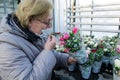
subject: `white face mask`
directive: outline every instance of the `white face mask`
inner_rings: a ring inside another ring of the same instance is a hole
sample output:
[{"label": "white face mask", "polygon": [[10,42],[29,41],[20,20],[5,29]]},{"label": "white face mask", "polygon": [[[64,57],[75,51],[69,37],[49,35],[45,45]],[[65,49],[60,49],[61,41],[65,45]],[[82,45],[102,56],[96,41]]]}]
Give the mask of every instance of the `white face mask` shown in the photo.
[{"label": "white face mask", "polygon": [[40,34],[36,33],[35,33],[38,37]]}]

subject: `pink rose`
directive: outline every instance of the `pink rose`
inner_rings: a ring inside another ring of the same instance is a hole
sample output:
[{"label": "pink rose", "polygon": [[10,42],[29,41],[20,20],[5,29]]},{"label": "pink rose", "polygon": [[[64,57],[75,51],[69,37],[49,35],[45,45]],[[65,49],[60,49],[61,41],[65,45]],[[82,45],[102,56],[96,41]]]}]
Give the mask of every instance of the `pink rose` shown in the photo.
[{"label": "pink rose", "polygon": [[64,41],[60,41],[60,45],[65,45],[66,43]]},{"label": "pink rose", "polygon": [[73,27],[72,30],[72,31],[75,35],[77,33],[79,29],[77,27]]},{"label": "pink rose", "polygon": [[59,40],[62,41],[64,41],[64,39],[62,35]]},{"label": "pink rose", "polygon": [[65,33],[63,37],[63,38],[67,40],[70,36],[68,35],[70,34]]},{"label": "pink rose", "polygon": [[119,54],[120,52],[120,45],[117,45],[116,50]]}]

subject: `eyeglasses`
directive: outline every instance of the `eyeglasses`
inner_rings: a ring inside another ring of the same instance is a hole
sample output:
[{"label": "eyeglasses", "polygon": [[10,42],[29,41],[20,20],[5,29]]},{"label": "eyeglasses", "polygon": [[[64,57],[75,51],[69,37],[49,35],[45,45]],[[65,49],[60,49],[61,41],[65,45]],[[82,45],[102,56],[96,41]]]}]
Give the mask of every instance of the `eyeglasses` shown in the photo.
[{"label": "eyeglasses", "polygon": [[51,19],[47,22],[42,21],[38,19],[37,18],[38,21],[46,25],[47,26],[51,26],[52,25],[51,22],[52,19]]}]

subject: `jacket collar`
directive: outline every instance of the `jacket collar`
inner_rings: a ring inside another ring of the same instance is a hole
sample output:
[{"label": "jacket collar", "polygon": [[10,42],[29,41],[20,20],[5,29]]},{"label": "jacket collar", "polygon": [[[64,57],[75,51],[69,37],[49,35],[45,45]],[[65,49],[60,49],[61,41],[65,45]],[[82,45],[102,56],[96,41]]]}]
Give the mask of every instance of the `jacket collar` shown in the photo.
[{"label": "jacket collar", "polygon": [[27,28],[22,27],[17,17],[13,14],[8,14],[7,21],[7,22],[10,26],[12,29],[12,33],[16,33],[16,30],[20,32],[21,34],[22,32],[22,35],[25,35],[21,37],[23,37],[30,41],[31,42],[37,41],[40,37],[35,34],[32,32]]}]

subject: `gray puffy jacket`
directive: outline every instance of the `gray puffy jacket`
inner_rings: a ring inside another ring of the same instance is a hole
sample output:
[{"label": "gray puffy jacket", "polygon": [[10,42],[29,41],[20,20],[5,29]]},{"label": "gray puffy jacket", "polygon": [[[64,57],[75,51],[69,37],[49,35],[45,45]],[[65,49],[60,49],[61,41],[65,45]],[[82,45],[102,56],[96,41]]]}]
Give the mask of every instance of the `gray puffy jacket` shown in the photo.
[{"label": "gray puffy jacket", "polygon": [[[52,69],[53,69],[55,65],[62,65],[66,66],[67,62],[68,55],[63,53],[59,53],[53,50],[54,51],[50,51],[44,50],[44,48],[43,47],[46,40],[46,37],[42,35],[39,36],[39,38],[33,35],[29,35],[25,34],[28,32],[22,31],[22,30],[18,25],[17,21],[11,16],[13,15],[8,15],[1,21],[0,28],[0,75],[2,78],[2,80],[50,80],[51,78]],[[33,39],[34,37],[35,39],[35,40]]]}]

